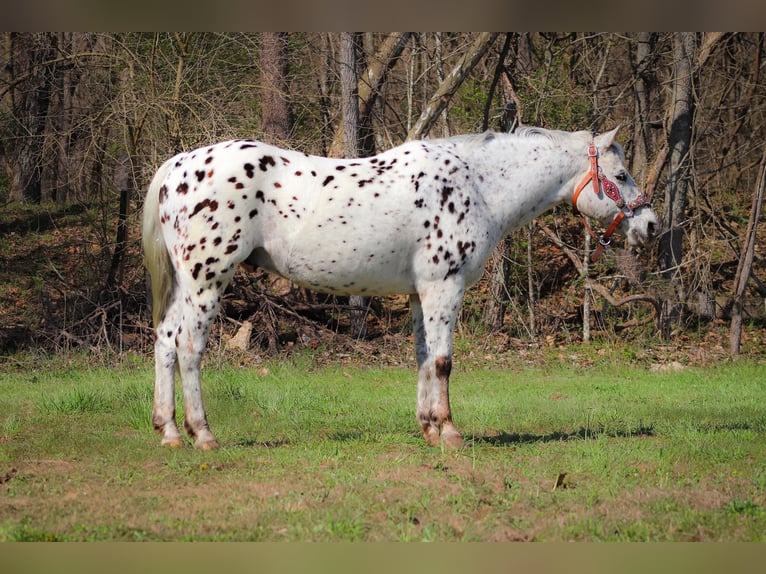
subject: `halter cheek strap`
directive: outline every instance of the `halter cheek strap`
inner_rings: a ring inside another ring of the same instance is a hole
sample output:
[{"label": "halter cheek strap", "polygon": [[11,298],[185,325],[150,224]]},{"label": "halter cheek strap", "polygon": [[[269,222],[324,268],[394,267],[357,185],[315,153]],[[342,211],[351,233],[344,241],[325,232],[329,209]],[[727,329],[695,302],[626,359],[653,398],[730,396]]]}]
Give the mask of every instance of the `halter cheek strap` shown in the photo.
[{"label": "halter cheek strap", "polygon": [[589,144],[587,152],[590,162],[590,170],[576,188],[572,200],[574,213],[579,215],[585,227],[592,236],[596,237],[587,221],[577,209],[577,201],[581,193],[588,183],[592,183],[594,193],[598,195],[602,189],[605,195],[614,201],[616,205],[620,210],[606,230],[598,239],[599,244],[591,257],[591,261],[595,263],[603,251],[611,242],[611,237],[625,217],[632,217],[635,209],[650,205],[648,197],[643,193],[627,204],[621,195],[618,186],[605,177],[598,163],[599,152],[595,144]]}]

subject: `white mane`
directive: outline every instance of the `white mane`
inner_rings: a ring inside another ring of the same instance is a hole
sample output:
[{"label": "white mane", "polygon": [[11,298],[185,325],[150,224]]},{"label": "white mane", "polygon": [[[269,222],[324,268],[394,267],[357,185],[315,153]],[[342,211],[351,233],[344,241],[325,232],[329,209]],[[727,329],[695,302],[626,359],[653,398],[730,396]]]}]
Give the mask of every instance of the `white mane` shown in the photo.
[{"label": "white mane", "polygon": [[430,142],[447,142],[466,147],[480,147],[498,137],[534,138],[538,137],[543,138],[554,144],[562,144],[573,137],[588,141],[592,140],[593,134],[588,131],[569,132],[561,130],[554,130],[537,127],[526,126],[517,128],[514,132],[508,133],[489,130],[476,134],[471,134],[457,135],[445,138],[435,138]]},{"label": "white mane", "polygon": [[566,138],[570,139],[574,136],[583,138],[584,139],[593,139],[593,133],[586,131],[569,132],[560,130],[554,130],[537,127],[525,126],[517,128],[512,134],[522,138],[543,137],[555,143],[560,143]]}]

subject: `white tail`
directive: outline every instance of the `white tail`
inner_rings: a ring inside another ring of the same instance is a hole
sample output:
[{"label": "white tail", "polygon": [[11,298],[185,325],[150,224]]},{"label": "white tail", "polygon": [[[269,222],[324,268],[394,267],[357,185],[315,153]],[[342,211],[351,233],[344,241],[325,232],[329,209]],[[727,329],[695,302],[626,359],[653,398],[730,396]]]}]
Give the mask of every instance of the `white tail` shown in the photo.
[{"label": "white tail", "polygon": [[149,274],[151,283],[153,323],[156,329],[162,319],[169,304],[174,289],[175,277],[166,246],[162,236],[159,218],[159,190],[171,165],[170,159],[160,168],[150,184],[144,203],[143,215],[142,243],[144,255],[144,264]]}]

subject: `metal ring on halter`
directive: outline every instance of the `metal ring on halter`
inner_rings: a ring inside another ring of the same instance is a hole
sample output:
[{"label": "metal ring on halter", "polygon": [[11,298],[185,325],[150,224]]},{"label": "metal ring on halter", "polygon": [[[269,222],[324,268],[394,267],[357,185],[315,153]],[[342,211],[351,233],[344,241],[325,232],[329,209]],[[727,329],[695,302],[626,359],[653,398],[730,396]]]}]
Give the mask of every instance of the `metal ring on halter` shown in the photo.
[{"label": "metal ring on halter", "polygon": [[603,246],[604,247],[608,247],[611,243],[611,238],[605,240],[604,241],[603,236],[600,236],[598,240],[599,244]]}]

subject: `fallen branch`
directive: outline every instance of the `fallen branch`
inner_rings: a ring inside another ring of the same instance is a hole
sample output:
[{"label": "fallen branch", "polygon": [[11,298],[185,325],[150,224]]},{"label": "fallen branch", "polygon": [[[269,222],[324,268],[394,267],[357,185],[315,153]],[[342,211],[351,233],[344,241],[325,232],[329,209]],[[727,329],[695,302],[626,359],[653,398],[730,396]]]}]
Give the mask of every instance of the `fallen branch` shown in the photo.
[{"label": "fallen branch", "polygon": [[582,262],[573,249],[568,246],[557,236],[555,232],[548,227],[544,222],[538,220],[537,223],[542,231],[558,248],[562,249],[564,253],[572,262],[575,266],[578,272],[578,274],[582,276],[583,272],[583,267]]},{"label": "fallen branch", "polygon": [[662,305],[660,301],[651,295],[643,294],[638,294],[630,295],[620,299],[615,298],[607,288],[600,284],[587,278],[584,285],[598,293],[612,306],[617,307],[630,303],[641,302],[651,303],[656,313],[654,317],[643,320],[632,320],[626,323],[619,325],[620,328],[625,328],[643,325],[655,320],[659,321],[662,310]]},{"label": "fallen branch", "polygon": [[[611,305],[616,307],[631,303],[640,302],[651,303],[655,311],[655,316],[647,319],[639,320],[632,320],[616,326],[618,328],[623,329],[636,326],[641,326],[654,321],[659,322],[662,315],[662,305],[660,301],[651,295],[645,294],[635,294],[619,299],[615,298],[607,288],[600,284],[590,279],[585,279],[585,286],[598,293]],[[582,261],[577,255],[574,250],[562,242],[555,232],[542,222],[538,220],[538,225],[545,235],[558,247],[563,251],[566,256],[570,259],[577,269],[579,274],[583,275],[582,266]]]}]

